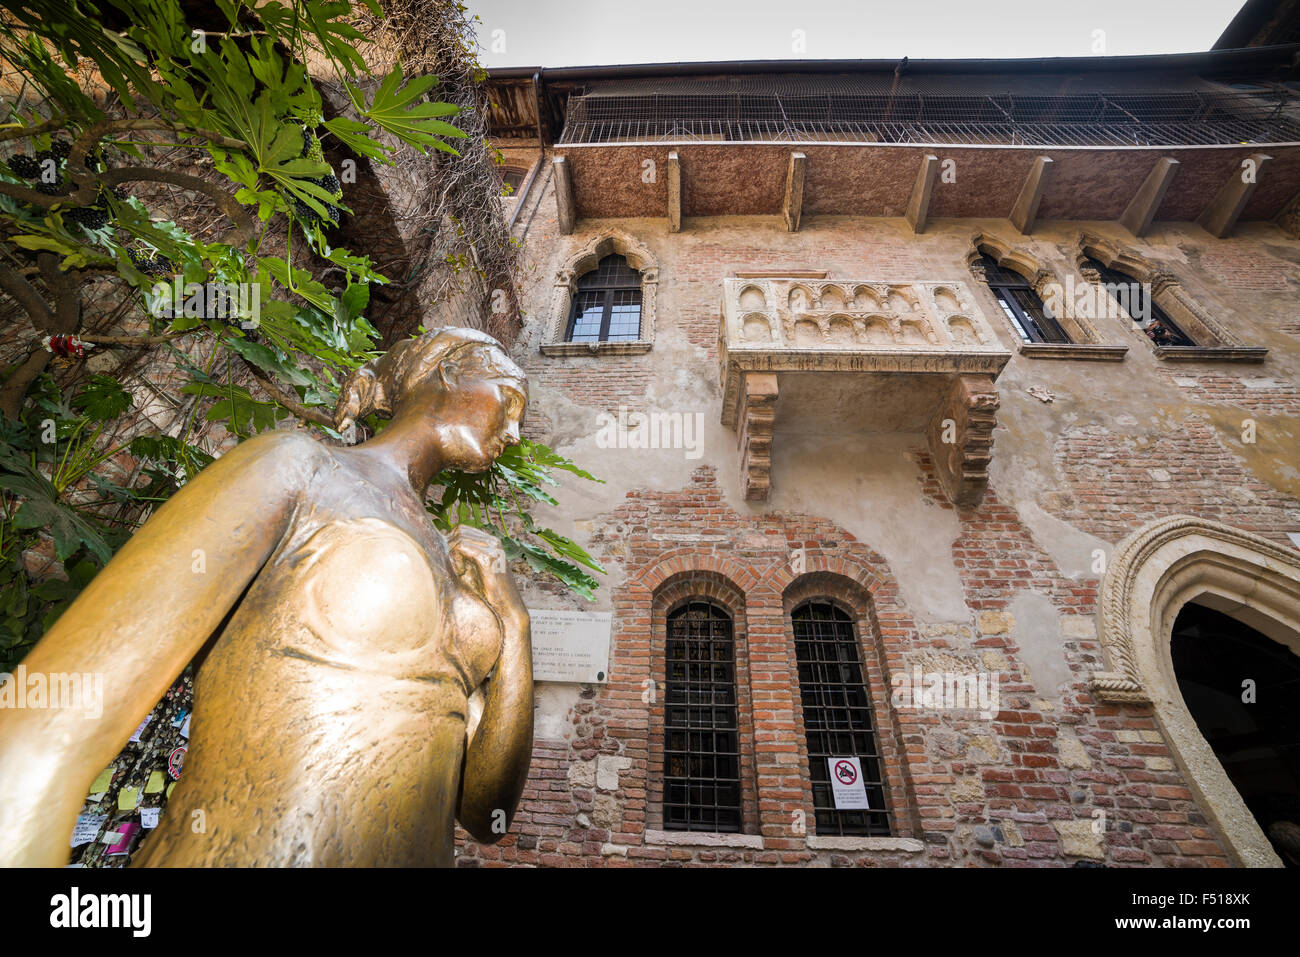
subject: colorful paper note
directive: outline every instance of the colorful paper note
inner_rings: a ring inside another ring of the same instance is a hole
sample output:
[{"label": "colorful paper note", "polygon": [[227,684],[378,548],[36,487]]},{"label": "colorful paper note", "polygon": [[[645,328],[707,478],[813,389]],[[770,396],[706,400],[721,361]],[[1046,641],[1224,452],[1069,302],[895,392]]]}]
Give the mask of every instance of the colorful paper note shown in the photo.
[{"label": "colorful paper note", "polygon": [[156,770],[151,773],[144,790],[144,794],[151,794],[163,791],[165,784],[164,775],[162,771]]},{"label": "colorful paper note", "polygon": [[80,814],[77,819],[71,839],[70,847],[74,848],[84,845],[93,841],[100,828],[107,819],[105,815],[96,815]]},{"label": "colorful paper note", "polygon": [[139,802],[139,793],[137,788],[133,787],[121,789],[118,796],[118,809],[121,811],[133,811]]},{"label": "colorful paper note", "polygon": [[161,808],[141,808],[140,811],[142,827],[146,829],[152,829],[157,827],[158,825]]},{"label": "colorful paper note", "polygon": [[180,728],[179,732],[184,738],[188,739],[190,735],[190,720],[191,716],[187,714],[184,722]]},{"label": "colorful paper note", "polygon": [[117,856],[127,854],[134,838],[141,831],[141,825],[134,822],[122,822],[117,828],[120,834],[120,841],[106,848],[104,856]]}]

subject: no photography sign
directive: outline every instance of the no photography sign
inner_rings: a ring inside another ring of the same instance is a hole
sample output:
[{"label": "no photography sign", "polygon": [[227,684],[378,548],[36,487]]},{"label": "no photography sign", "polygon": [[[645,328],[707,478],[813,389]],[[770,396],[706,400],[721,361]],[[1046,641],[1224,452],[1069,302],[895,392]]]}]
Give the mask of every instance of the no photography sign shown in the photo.
[{"label": "no photography sign", "polygon": [[860,759],[856,757],[829,757],[828,762],[835,806],[839,810],[852,810],[869,809],[868,799],[863,780]]}]

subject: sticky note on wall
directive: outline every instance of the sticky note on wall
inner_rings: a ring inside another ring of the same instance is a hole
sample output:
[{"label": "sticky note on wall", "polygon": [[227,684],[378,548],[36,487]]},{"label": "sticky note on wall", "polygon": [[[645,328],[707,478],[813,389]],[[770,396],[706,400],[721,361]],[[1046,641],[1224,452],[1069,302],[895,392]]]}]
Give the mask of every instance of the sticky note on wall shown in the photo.
[{"label": "sticky note on wall", "polygon": [[129,811],[134,810],[139,801],[139,794],[137,788],[131,787],[129,788],[124,788],[119,792],[118,799],[118,809],[121,811]]},{"label": "sticky note on wall", "polygon": [[88,793],[93,794],[100,794],[108,790],[111,785],[114,769],[111,767],[104,770],[100,773],[92,784]]},{"label": "sticky note on wall", "polygon": [[150,794],[161,792],[164,788],[165,784],[164,775],[162,771],[156,770],[151,773],[143,793]]}]

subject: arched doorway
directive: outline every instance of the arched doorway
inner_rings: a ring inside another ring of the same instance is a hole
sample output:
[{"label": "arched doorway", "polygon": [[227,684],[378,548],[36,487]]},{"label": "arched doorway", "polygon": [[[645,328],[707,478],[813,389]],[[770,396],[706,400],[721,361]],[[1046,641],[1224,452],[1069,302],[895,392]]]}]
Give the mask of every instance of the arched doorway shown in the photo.
[{"label": "arched doorway", "polygon": [[1148,523],[1118,545],[1101,584],[1098,629],[1108,668],[1092,674],[1089,684],[1094,699],[1104,703],[1149,706],[1174,759],[1207,819],[1218,833],[1234,865],[1283,867],[1282,860],[1230,777],[1185,700],[1171,651],[1175,625],[1189,604],[1215,611],[1300,656],[1300,551],[1230,526],[1189,516],[1171,516]]},{"label": "arched doorway", "polygon": [[1170,650],[1175,674],[1184,703],[1228,777],[1285,866],[1300,867],[1300,857],[1287,831],[1300,827],[1300,655],[1231,616],[1192,601],[1180,610],[1172,628]]}]

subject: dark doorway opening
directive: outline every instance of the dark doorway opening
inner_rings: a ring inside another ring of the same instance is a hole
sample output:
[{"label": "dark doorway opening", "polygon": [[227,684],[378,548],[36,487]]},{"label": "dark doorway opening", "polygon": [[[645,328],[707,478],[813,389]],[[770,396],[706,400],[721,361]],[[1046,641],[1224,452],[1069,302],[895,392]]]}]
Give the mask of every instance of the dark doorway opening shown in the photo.
[{"label": "dark doorway opening", "polygon": [[1173,628],[1171,651],[1175,674],[1186,705],[1237,791],[1287,867],[1300,866],[1300,656],[1240,621],[1214,610],[1191,602],[1180,611]]}]

